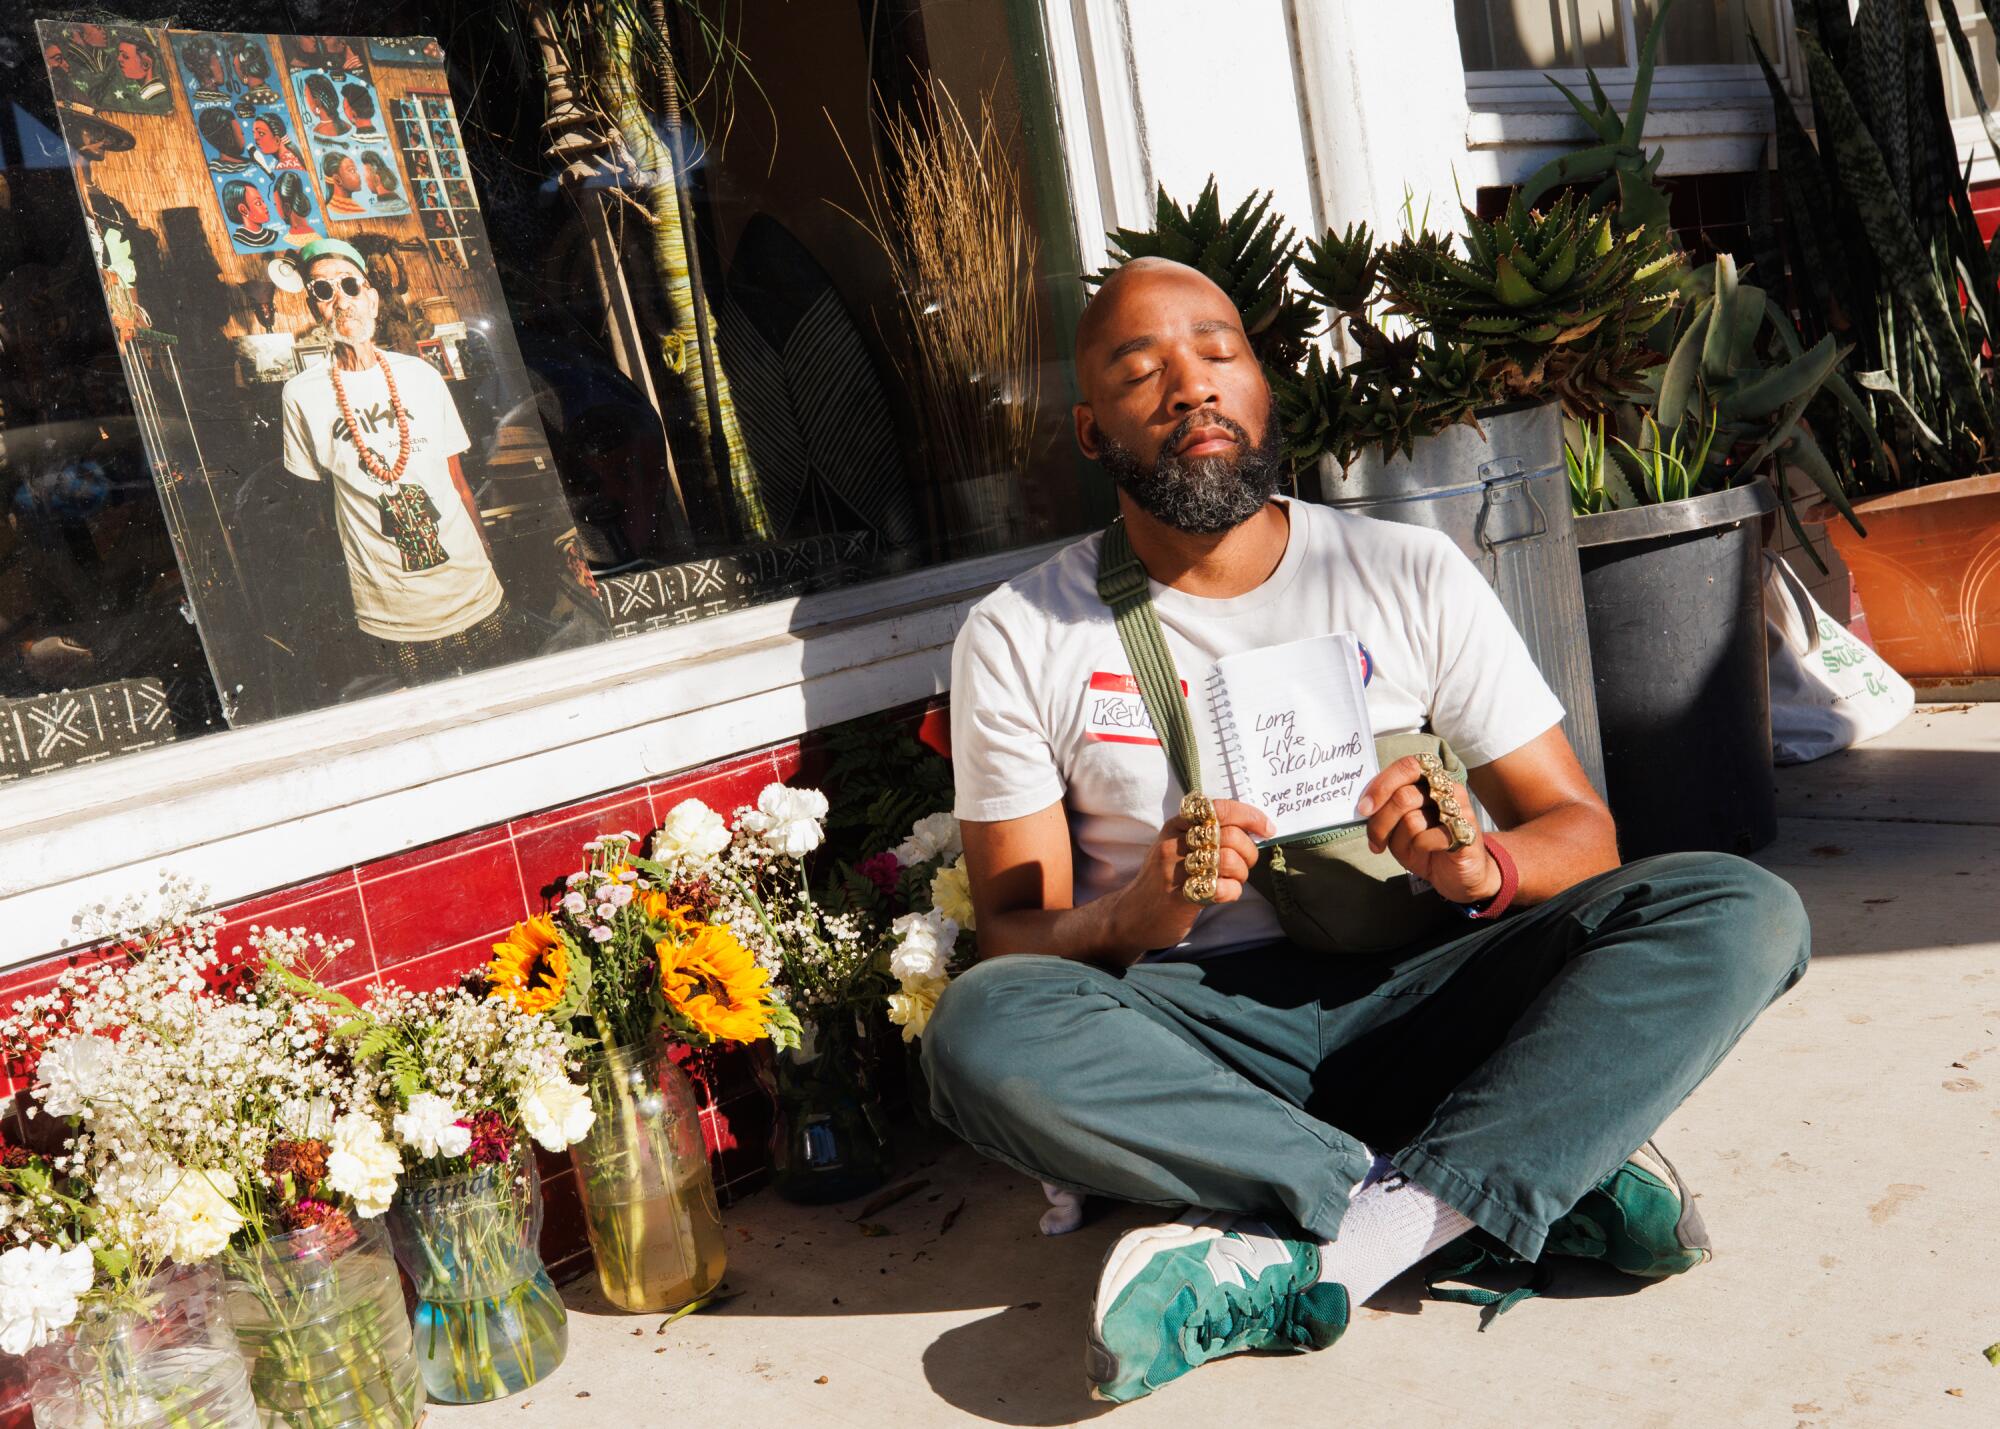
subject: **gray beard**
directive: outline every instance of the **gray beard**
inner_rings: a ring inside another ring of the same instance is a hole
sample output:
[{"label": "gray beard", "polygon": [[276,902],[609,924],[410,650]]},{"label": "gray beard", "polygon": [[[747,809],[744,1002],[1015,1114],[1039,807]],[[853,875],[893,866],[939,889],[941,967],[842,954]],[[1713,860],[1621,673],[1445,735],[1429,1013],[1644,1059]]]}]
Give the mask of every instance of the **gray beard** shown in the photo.
[{"label": "gray beard", "polygon": [[1243,446],[1234,454],[1201,457],[1188,462],[1166,452],[1148,469],[1132,451],[1105,437],[1099,461],[1113,481],[1147,514],[1175,529],[1189,534],[1214,535],[1233,530],[1259,513],[1281,486],[1285,474],[1275,414],[1267,419],[1264,439],[1255,446]]}]

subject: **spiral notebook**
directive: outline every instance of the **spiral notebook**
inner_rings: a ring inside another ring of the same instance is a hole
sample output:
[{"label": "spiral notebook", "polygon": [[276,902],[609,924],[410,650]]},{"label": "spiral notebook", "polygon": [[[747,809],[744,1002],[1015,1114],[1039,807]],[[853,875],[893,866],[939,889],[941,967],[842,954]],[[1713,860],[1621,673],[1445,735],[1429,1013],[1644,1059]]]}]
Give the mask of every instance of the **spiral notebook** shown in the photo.
[{"label": "spiral notebook", "polygon": [[1276,825],[1275,842],[1358,822],[1355,806],[1363,790],[1379,771],[1364,689],[1362,649],[1356,635],[1340,632],[1221,657],[1208,677],[1208,704],[1216,727],[1231,797],[1260,808]]}]

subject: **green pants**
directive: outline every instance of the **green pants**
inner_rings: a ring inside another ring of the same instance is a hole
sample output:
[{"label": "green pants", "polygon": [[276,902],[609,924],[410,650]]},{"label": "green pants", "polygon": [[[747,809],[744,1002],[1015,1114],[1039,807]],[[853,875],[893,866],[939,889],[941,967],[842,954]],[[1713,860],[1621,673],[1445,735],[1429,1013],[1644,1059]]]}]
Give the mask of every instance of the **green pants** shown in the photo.
[{"label": "green pants", "polygon": [[1538,1257],[1550,1225],[1641,1144],[1719,1063],[1757,1015],[1803,975],[1809,955],[1809,922],[1792,887],[1749,862],[1721,854],[1676,854],[1641,860],[1441,942],[1381,959],[1318,959],[1281,942],[1187,961],[1150,962],[1117,971],[1049,956],[1002,956],[978,964],[946,989],[922,1041],[935,1116],[980,1151],[1049,1183],[1127,1201],[1255,1214],[1331,1240],[1374,1150],[1389,1153],[1400,1170],[1528,1260]]}]

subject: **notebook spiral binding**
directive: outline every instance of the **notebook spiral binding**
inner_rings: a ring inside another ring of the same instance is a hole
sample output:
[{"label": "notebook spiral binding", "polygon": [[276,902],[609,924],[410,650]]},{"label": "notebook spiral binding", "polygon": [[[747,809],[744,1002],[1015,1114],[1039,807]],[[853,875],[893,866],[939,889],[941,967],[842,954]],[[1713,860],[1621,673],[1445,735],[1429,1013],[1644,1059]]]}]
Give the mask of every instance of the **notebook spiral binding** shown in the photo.
[{"label": "notebook spiral binding", "polygon": [[1234,722],[1230,701],[1218,670],[1212,670],[1207,679],[1207,696],[1215,729],[1225,777],[1233,797],[1239,797],[1248,786],[1243,747]]}]

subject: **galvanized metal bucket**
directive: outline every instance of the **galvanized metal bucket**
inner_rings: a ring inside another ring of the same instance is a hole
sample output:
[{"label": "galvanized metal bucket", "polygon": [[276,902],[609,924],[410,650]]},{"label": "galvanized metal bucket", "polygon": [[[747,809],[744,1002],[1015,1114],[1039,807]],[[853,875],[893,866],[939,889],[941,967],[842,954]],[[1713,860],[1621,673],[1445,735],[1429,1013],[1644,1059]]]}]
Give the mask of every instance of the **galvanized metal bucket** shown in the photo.
[{"label": "galvanized metal bucket", "polygon": [[1499,596],[1543,676],[1565,708],[1564,732],[1599,795],[1606,793],[1599,722],[1567,476],[1563,464],[1560,408],[1549,403],[1497,409],[1482,416],[1479,430],[1461,424],[1419,441],[1415,453],[1386,461],[1371,451],[1345,471],[1324,458],[1319,468],[1320,499],[1331,506],[1380,519],[1427,526],[1445,532],[1476,565]]}]

